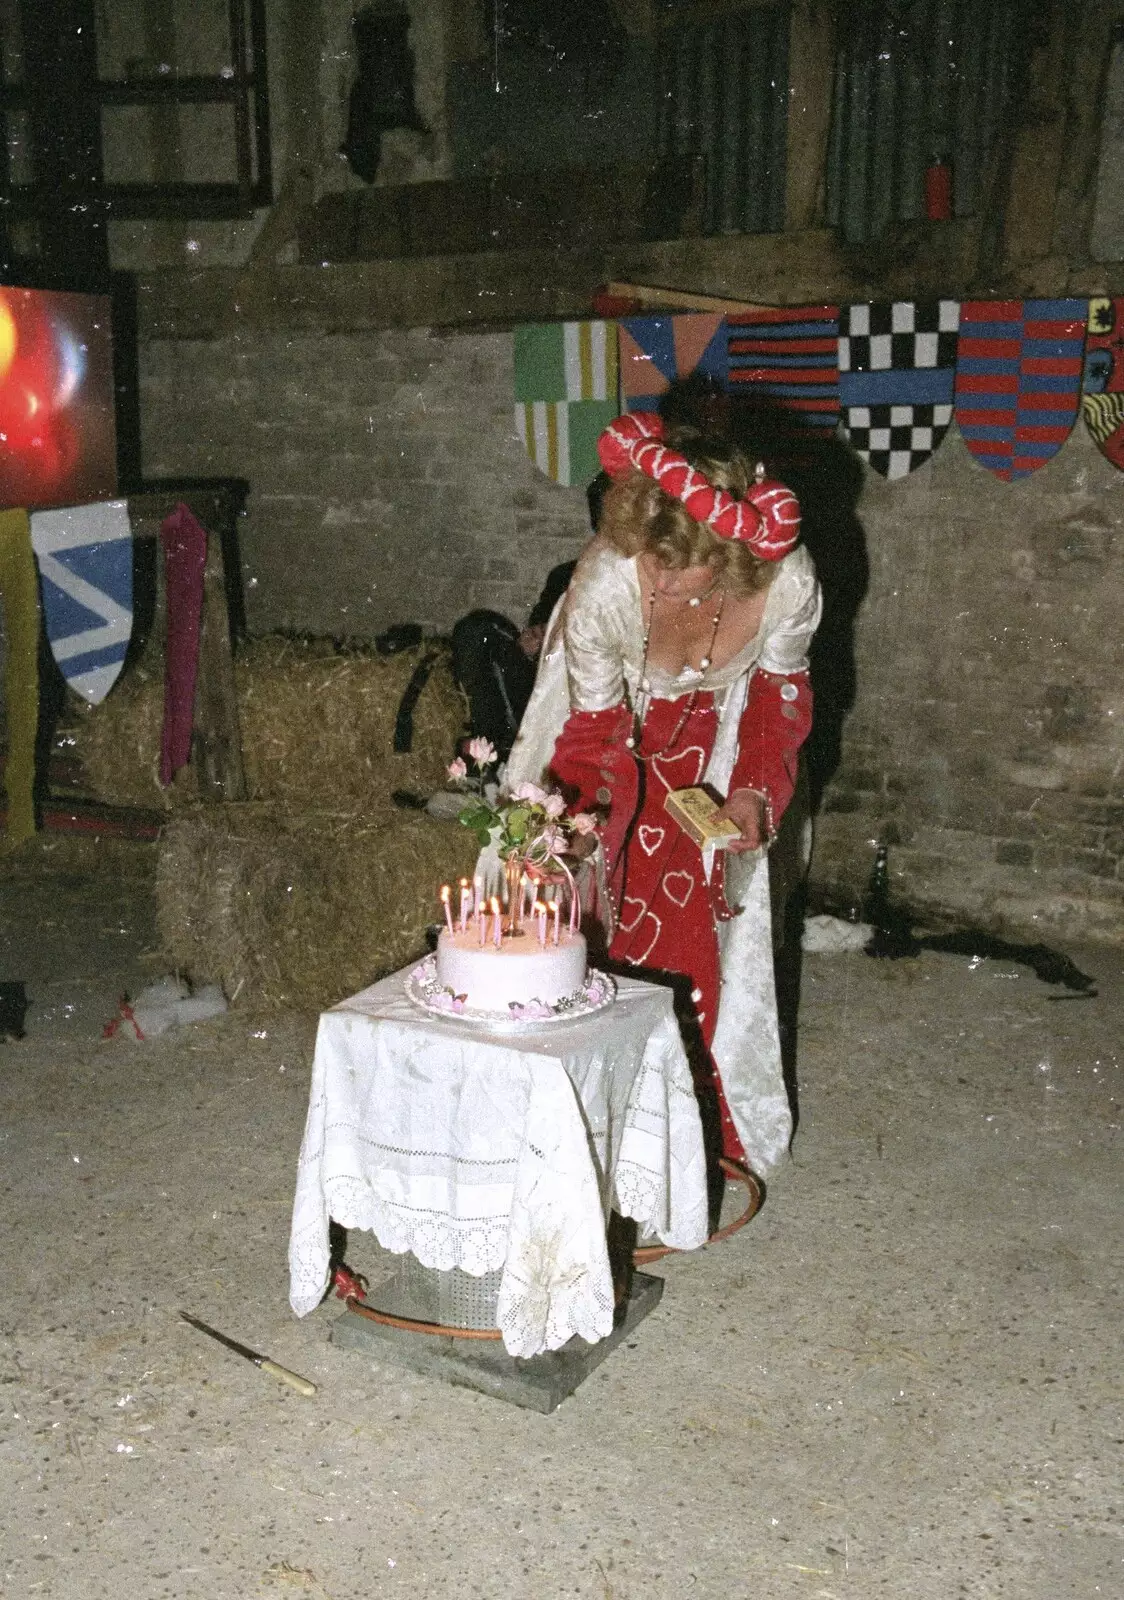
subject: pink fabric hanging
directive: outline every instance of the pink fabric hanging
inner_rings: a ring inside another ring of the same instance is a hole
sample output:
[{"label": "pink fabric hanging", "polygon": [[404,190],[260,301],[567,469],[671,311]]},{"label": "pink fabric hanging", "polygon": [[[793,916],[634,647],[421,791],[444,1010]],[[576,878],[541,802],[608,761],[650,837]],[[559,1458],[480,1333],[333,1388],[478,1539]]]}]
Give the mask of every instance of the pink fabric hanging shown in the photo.
[{"label": "pink fabric hanging", "polygon": [[204,571],[207,549],[207,533],[182,502],[163,521],[161,529],[165,574],[166,618],[165,694],[160,767],[160,785],[168,786],[176,772],[190,760],[202,608]]}]

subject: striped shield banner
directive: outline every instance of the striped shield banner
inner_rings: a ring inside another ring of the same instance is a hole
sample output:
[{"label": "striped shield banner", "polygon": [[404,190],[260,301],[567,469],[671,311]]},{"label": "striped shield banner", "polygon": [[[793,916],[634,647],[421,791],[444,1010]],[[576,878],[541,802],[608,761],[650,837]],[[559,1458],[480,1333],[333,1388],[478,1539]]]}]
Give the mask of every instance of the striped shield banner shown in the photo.
[{"label": "striped shield banner", "polygon": [[68,684],[92,705],[103,701],[120,673],[132,631],[133,545],[126,501],[115,501],[32,513],[30,538],[39,564],[45,625],[52,653]]},{"label": "striped shield banner", "polygon": [[728,316],[727,382],[732,396],[757,397],[790,414],[797,426],[821,434],[833,434],[839,419],[839,381],[838,358],[839,306],[772,307]]},{"label": "striped shield banner", "polygon": [[514,334],[515,430],[536,467],[562,485],[587,485],[600,471],[595,445],[601,432],[619,413],[617,326],[614,322],[586,321],[516,327]]},{"label": "striped shield banner", "polygon": [[975,459],[1005,481],[1025,477],[1039,468],[1059,450],[1073,428],[1081,393],[1084,343],[1088,306],[1082,299],[962,303],[955,387],[955,417],[963,439]]},{"label": "striped shield banner", "polygon": [[1087,428],[1104,456],[1117,468],[1124,469],[1124,299],[1096,298],[1090,299],[1085,354],[1082,411]]}]

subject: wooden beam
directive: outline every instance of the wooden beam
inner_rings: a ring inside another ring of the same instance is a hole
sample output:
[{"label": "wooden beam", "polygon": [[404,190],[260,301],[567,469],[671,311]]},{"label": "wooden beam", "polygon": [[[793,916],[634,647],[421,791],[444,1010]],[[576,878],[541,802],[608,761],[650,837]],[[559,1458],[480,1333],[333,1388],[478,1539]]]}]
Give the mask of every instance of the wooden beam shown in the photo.
[{"label": "wooden beam", "polygon": [[1070,78],[1066,85],[1066,129],[1058,185],[1052,253],[1068,258],[1073,265],[1091,260],[1091,243],[1108,78],[1116,31],[1124,21],[1124,0],[1091,0],[1084,10]]},{"label": "wooden beam", "polygon": [[518,323],[589,317],[594,290],[613,281],[663,287],[664,294],[711,298],[741,306],[811,304],[834,300],[955,296],[966,292],[978,254],[978,228],[973,222],[911,224],[907,249],[888,241],[860,260],[828,230],[629,243],[613,248],[572,251],[519,251],[352,263],[326,268],[264,264],[247,279],[235,268],[173,268],[137,275],[139,339],[218,339],[243,330],[349,334],[386,328],[460,327],[493,330]]},{"label": "wooden beam", "polygon": [[606,284],[604,292],[610,296],[633,300],[643,309],[661,310],[740,312],[767,309],[763,306],[750,304],[739,300],[690,293],[674,289],[614,281]]},{"label": "wooden beam", "polygon": [[228,616],[228,606],[222,540],[219,534],[208,530],[195,713],[193,756],[202,799],[213,802],[246,800],[246,788]]},{"label": "wooden beam", "polygon": [[1067,86],[1072,78],[1079,20],[1069,0],[1048,0],[1034,20],[1036,32],[1029,62],[1026,94],[1016,111],[1018,117],[1006,210],[1003,244],[1004,266],[1034,262],[1050,254],[1054,237],[1058,187],[1065,145]]},{"label": "wooden beam", "polygon": [[261,265],[275,262],[284,248],[296,237],[301,219],[315,199],[315,179],[312,168],[295,164],[283,185],[277,199],[250,248],[245,270],[250,273]]},{"label": "wooden beam", "polygon": [[[134,541],[154,541],[158,576],[156,607],[158,615],[166,610],[166,591],[160,554],[160,523],[182,502],[207,532],[201,626],[193,723],[192,759],[201,798],[208,802],[245,800],[247,794],[233,663],[230,616],[240,616],[241,600],[237,574],[226,574],[225,555],[236,548],[236,519],[245,488],[241,484],[199,481],[194,489],[186,484],[150,488],[127,496]],[[153,637],[161,637],[167,624],[161,621]]]},{"label": "wooden beam", "polygon": [[822,226],[836,55],[836,7],[832,0],[795,0],[791,7],[789,53],[789,107],[786,144],[785,228],[792,231]]}]

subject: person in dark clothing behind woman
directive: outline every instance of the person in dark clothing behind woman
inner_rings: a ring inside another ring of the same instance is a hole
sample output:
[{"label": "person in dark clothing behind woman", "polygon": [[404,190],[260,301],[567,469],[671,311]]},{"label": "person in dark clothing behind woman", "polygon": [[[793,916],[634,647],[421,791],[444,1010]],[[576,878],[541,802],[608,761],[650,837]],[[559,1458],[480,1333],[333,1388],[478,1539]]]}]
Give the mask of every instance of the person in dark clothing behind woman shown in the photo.
[{"label": "person in dark clothing behind woman", "polygon": [[522,630],[499,612],[483,609],[472,611],[455,624],[451,635],[454,677],[469,699],[471,733],[489,738],[502,762],[509,752],[531,692],[546,626],[557,601],[567,589],[575,563],[570,561],[552,569]]},{"label": "person in dark clothing behind woman", "polygon": [[[532,690],[546,628],[557,603],[568,587],[576,562],[570,561],[552,568],[522,630],[501,614],[490,610],[472,611],[454,625],[452,634],[453,674],[470,701],[470,733],[490,739],[502,762],[509,753]],[[612,480],[602,471],[587,485],[586,494],[591,532],[597,534],[603,497]]]}]

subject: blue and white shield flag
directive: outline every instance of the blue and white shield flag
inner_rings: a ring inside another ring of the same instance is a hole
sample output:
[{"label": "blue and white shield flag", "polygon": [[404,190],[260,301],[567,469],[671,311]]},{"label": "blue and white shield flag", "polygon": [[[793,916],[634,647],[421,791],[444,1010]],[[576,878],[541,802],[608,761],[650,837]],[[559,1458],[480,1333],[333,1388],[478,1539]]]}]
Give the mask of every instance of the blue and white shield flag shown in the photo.
[{"label": "blue and white shield flag", "polygon": [[39,564],[45,627],[54,657],[68,684],[90,704],[98,704],[105,698],[121,671],[132,630],[133,545],[126,501],[120,500],[32,513],[30,539]]}]

